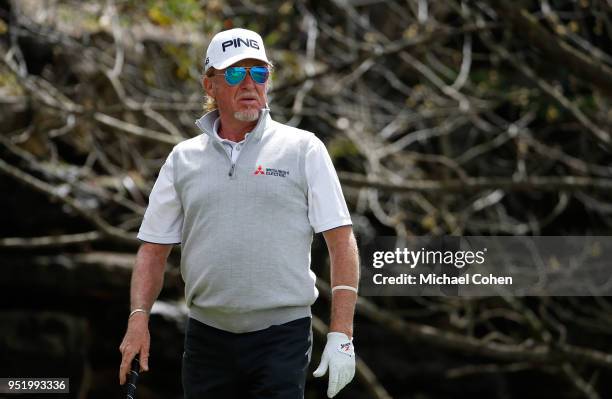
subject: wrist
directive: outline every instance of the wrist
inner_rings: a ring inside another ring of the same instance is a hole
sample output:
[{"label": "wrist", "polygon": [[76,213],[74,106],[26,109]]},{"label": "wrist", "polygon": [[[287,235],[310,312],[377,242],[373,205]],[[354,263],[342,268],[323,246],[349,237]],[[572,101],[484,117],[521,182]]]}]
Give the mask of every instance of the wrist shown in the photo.
[{"label": "wrist", "polygon": [[149,312],[147,309],[143,308],[134,308],[130,313],[128,317],[128,320],[130,320],[134,318],[141,318],[143,317],[148,318],[149,314]]},{"label": "wrist", "polygon": [[352,335],[352,331],[344,330],[330,330],[328,334],[327,335],[328,338],[334,336],[344,338],[349,340],[353,339]]}]

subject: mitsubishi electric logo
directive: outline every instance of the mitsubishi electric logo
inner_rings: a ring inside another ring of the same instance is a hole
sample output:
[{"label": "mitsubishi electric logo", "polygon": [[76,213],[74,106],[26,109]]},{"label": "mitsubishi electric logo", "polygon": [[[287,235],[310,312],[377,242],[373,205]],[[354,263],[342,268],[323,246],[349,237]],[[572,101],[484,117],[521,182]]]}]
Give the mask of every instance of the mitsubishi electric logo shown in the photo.
[{"label": "mitsubishi electric logo", "polygon": [[265,174],[263,170],[261,165],[259,165],[257,169],[254,173],[256,175],[260,174],[263,175]]},{"label": "mitsubishi electric logo", "polygon": [[276,176],[285,178],[289,175],[289,171],[285,170],[278,169],[272,168],[263,168],[260,164],[255,171],[253,175],[263,175]]}]

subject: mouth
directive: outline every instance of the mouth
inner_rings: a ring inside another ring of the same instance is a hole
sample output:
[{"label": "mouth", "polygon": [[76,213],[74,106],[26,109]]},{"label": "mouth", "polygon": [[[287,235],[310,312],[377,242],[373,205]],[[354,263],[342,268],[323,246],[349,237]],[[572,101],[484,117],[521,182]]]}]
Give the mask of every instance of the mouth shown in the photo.
[{"label": "mouth", "polygon": [[238,101],[241,102],[256,102],[258,101],[258,97],[254,95],[245,95],[238,97]]},{"label": "mouth", "polygon": [[260,103],[254,98],[241,98],[243,99],[239,99],[238,102],[239,104],[244,105],[249,107],[254,106],[256,106]]}]

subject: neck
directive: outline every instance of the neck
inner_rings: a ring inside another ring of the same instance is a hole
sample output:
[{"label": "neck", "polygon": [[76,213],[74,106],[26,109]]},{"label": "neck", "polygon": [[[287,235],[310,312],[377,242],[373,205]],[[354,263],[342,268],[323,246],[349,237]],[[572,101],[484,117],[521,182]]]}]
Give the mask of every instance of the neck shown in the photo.
[{"label": "neck", "polygon": [[236,119],[232,116],[220,114],[220,122],[218,132],[219,137],[230,141],[239,142],[243,140],[246,134],[254,129],[258,122],[258,120],[250,122],[240,121]]}]

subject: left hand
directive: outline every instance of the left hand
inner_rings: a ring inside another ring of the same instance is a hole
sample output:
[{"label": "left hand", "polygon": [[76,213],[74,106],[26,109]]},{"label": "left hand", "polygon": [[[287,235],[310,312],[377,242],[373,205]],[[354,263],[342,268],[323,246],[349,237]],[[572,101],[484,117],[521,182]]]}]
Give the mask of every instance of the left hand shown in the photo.
[{"label": "left hand", "polygon": [[323,352],[320,364],[313,374],[314,377],[320,377],[326,374],[329,368],[329,380],[327,394],[328,398],[332,398],[353,379],[355,372],[355,355],[352,341],[346,334],[337,332],[331,332],[327,334],[327,342]]}]

